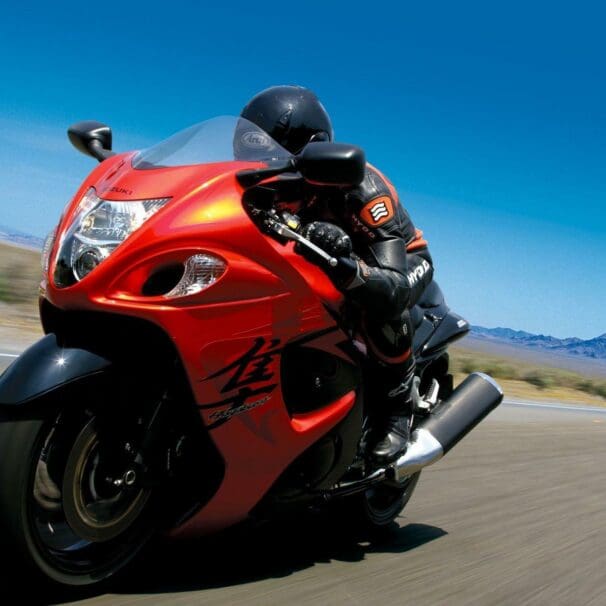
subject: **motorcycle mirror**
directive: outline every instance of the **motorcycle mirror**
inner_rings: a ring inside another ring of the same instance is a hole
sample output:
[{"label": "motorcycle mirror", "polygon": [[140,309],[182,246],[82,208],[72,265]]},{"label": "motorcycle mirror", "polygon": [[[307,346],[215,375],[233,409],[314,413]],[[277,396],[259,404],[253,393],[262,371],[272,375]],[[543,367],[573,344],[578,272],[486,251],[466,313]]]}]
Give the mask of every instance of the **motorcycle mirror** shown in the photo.
[{"label": "motorcycle mirror", "polygon": [[110,127],[102,123],[94,121],[81,121],[69,127],[67,132],[70,141],[77,150],[96,159],[100,162],[114,155],[112,149],[112,132]]},{"label": "motorcycle mirror", "polygon": [[355,186],[360,184],[364,178],[366,163],[364,150],[354,145],[325,142],[309,142],[295,158],[295,166],[305,180],[315,185],[350,186]]}]

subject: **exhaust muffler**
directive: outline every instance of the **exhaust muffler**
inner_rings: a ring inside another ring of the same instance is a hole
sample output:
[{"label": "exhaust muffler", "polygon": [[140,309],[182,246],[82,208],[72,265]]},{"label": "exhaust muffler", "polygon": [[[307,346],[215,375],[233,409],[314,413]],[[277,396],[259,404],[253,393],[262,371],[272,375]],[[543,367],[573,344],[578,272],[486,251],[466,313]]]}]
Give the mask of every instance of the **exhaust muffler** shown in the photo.
[{"label": "exhaust muffler", "polygon": [[389,478],[399,481],[442,458],[450,450],[486,416],[501,403],[504,395],[500,387],[489,375],[481,373],[472,373],[453,391],[452,395],[418,425],[412,436],[406,452],[387,469]]}]

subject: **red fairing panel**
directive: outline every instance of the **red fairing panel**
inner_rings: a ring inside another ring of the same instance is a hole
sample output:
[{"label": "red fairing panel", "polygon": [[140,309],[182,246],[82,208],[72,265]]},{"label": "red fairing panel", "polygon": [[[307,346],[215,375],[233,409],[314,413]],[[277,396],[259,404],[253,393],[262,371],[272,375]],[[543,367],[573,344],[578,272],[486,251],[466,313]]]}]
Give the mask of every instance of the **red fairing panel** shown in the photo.
[{"label": "red fairing panel", "polygon": [[[320,339],[321,347],[334,354],[345,336],[337,329],[327,308],[337,309],[344,300],[321,270],[293,252],[292,245],[284,246],[263,234],[253,223],[241,204],[242,190],[235,178],[236,171],[258,165],[234,162],[149,170],[133,170],[129,153],[107,159],[91,173],[68,208],[60,226],[59,235],[68,228],[82,196],[93,186],[101,198],[124,201],[168,197],[172,200],[125,241],[91,273],[75,285],[58,289],[49,278],[46,296],[57,308],[111,312],[145,319],[163,328],[174,342],[184,364],[203,420],[225,461],[225,480],[214,498],[175,534],[210,532],[244,519],[285,469],[299,455],[346,416],[354,404],[355,394],[350,393],[315,413],[291,419],[284,404],[280,384],[281,349],[290,341],[333,327],[335,332]],[[227,270],[212,286],[197,294],[174,299],[143,295],[143,285],[154,268],[176,262],[183,262],[193,255],[206,252],[222,258],[227,264]],[[200,474],[203,479],[204,461],[200,461]],[[50,277],[55,271],[51,260]]]}]

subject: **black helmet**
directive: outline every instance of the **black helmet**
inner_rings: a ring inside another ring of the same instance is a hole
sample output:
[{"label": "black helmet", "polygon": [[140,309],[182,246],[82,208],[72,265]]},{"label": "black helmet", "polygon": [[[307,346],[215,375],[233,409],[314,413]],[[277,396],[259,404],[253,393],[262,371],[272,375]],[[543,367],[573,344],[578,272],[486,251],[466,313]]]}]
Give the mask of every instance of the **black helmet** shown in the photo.
[{"label": "black helmet", "polygon": [[313,92],[305,88],[297,86],[273,86],[255,95],[240,113],[242,117],[254,123],[266,132],[276,141],[292,153],[298,153],[309,141],[333,141],[333,131],[331,121],[325,109]]}]

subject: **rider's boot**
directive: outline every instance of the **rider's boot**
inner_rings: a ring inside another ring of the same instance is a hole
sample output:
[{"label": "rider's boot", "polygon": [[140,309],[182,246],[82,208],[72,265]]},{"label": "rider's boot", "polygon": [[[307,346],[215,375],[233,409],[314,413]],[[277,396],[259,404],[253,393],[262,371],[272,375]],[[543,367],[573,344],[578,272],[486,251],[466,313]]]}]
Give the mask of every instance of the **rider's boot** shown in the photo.
[{"label": "rider's boot", "polygon": [[379,422],[378,431],[378,440],[371,453],[373,460],[377,463],[383,465],[391,463],[405,452],[410,436],[410,427],[413,408],[414,366],[413,364],[402,382],[385,394],[384,402],[377,404],[377,408],[385,412],[385,417]]}]

